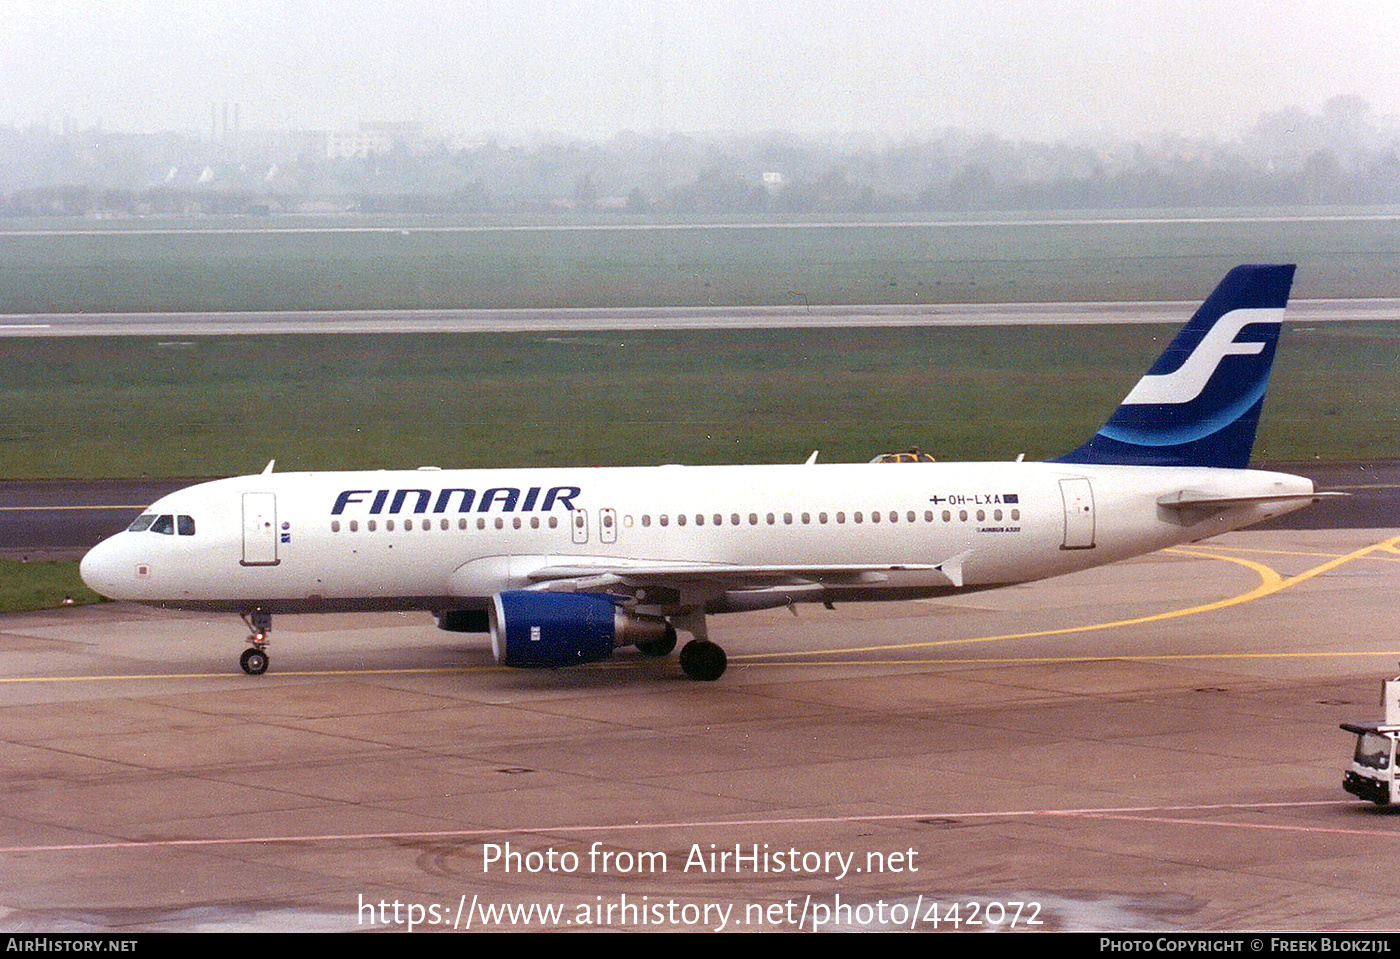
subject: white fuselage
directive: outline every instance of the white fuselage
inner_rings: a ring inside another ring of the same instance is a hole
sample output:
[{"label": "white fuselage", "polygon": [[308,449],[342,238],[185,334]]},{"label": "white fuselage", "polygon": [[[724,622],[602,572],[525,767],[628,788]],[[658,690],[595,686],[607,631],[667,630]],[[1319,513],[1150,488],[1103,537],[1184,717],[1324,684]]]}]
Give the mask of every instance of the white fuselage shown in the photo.
[{"label": "white fuselage", "polygon": [[[1001,462],[876,464],[267,473],[202,483],[161,498],[147,513],[189,518],[193,534],[126,531],[103,541],[82,561],[83,579],[109,597],[177,608],[275,612],[374,609],[482,609],[497,592],[531,586],[536,570],[574,566],[608,568],[665,563],[768,568],[878,565],[922,567],[845,575],[801,575],[755,587],[712,589],[702,600],[710,613],[803,601],[895,599],[1001,586],[1064,574],[1235,529],[1308,505],[1312,481],[1287,474],[1201,467],[1144,467]],[[1219,497],[1277,497],[1197,509],[1171,509],[1157,501],[1186,489]]]}]

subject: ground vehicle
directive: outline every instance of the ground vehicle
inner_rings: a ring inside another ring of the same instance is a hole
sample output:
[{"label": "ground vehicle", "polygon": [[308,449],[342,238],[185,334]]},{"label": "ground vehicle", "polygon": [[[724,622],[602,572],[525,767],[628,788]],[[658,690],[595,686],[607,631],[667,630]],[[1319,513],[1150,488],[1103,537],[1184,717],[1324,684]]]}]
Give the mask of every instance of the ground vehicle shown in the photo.
[{"label": "ground vehicle", "polygon": [[1342,723],[1341,728],[1356,735],[1357,741],[1351,765],[1344,777],[1343,788],[1348,792],[1379,805],[1400,804],[1400,780],[1397,776],[1397,751],[1400,747],[1400,676],[1382,683],[1382,695],[1385,718],[1380,722]]}]

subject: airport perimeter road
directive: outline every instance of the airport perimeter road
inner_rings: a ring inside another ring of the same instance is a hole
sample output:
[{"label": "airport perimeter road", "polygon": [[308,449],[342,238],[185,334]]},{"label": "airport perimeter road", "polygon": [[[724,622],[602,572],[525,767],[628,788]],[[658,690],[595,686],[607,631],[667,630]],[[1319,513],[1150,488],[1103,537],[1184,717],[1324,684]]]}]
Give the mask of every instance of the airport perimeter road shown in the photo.
[{"label": "airport perimeter road", "polygon": [[245,632],[235,617],[169,613],[119,603],[0,617],[0,914],[10,932],[405,929],[414,903],[417,928],[1227,930],[1394,929],[1400,898],[1393,881],[1400,817],[1349,797],[1340,786],[1355,744],[1336,724],[1376,718],[1379,679],[1396,674],[1400,529],[1243,532],[1058,579],[943,601],[843,605],[714,617],[711,634],[730,652],[730,670],[715,684],[685,681],[675,663],[620,649],[611,661],[566,670],[520,671],[494,666],[486,638],[436,631],[428,614],[278,617],[266,676],[243,676],[236,664]]},{"label": "airport perimeter road", "polygon": [[[975,304],[809,307],[800,304],[783,306],[515,310],[423,310],[66,314],[13,314],[0,316],[0,336],[29,337],[88,336],[206,336],[299,334],[475,332],[541,332],[694,329],[1038,325],[1148,323],[1181,324],[1200,304],[1184,302]],[[1288,321],[1294,323],[1357,321],[1392,321],[1400,319],[1400,299],[1295,300],[1289,304]]]}]

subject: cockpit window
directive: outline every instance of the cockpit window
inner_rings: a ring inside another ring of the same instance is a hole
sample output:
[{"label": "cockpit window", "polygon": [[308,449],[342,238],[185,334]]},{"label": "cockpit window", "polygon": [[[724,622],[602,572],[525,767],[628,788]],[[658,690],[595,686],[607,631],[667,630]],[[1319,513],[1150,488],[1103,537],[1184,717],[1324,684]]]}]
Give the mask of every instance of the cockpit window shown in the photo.
[{"label": "cockpit window", "polygon": [[142,514],[135,519],[128,528],[128,531],[139,532],[146,531],[157,518],[155,514]]},{"label": "cockpit window", "polygon": [[195,535],[195,521],[191,516],[185,515],[179,515],[177,518],[177,526],[178,534],[182,536],[191,536]]},{"label": "cockpit window", "polygon": [[151,532],[167,535],[174,535],[174,517],[169,514],[164,514],[157,517],[150,527]]}]

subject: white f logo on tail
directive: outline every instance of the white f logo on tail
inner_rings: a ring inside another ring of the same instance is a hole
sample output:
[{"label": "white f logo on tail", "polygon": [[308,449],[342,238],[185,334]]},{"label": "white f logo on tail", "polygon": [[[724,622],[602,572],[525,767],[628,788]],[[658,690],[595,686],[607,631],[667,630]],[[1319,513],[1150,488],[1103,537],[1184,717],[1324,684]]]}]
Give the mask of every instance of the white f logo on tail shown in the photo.
[{"label": "white f logo on tail", "polygon": [[1241,308],[1224,313],[1202,338],[1185,362],[1176,370],[1167,374],[1145,375],[1123,401],[1123,405],[1166,404],[1180,404],[1192,401],[1201,394],[1223,357],[1227,355],[1249,355],[1261,353],[1265,345],[1261,342],[1235,343],[1235,338],[1245,325],[1257,323],[1281,323],[1284,312],[1283,308]]}]

